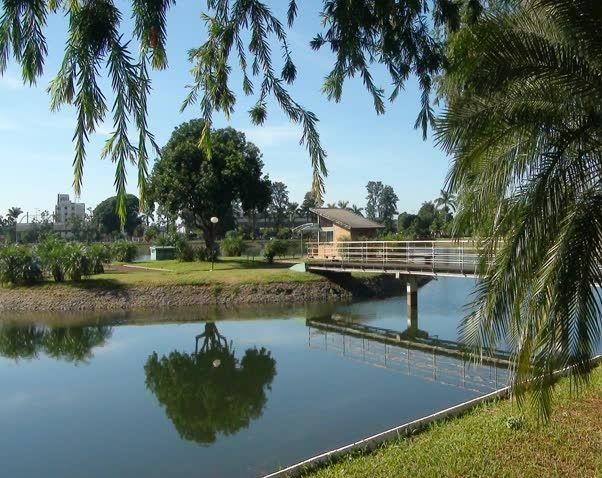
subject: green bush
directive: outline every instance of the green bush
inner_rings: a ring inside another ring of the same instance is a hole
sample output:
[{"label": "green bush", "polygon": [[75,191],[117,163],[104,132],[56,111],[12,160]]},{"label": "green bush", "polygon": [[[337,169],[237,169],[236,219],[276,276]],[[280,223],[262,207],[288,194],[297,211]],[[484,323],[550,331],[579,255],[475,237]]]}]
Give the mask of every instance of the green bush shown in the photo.
[{"label": "green bush", "polygon": [[111,256],[114,261],[121,262],[127,262],[125,263],[133,262],[137,254],[137,247],[134,243],[126,241],[117,241],[112,244],[110,249],[111,251]]},{"label": "green bush", "polygon": [[277,230],[276,234],[276,238],[279,239],[283,240],[290,239],[292,235],[291,229],[287,227],[282,227]]},{"label": "green bush", "polygon": [[286,254],[288,246],[286,241],[278,240],[272,240],[267,242],[264,248],[264,257],[268,263],[273,263],[275,256],[282,256]]},{"label": "green bush", "polygon": [[151,242],[157,238],[159,234],[159,232],[156,226],[148,226],[144,231],[143,237],[146,242]]},{"label": "green bush", "polygon": [[204,246],[193,247],[195,259],[202,262],[207,261],[209,256],[207,248]]},{"label": "green bush", "polygon": [[38,259],[29,247],[17,245],[12,245],[0,248],[0,283],[19,285],[31,285],[42,281],[43,277],[42,269]]},{"label": "green bush", "polygon": [[221,247],[222,253],[226,256],[234,257],[238,257],[242,255],[245,248],[245,243],[242,234],[235,231],[227,231],[225,238],[221,242]]},{"label": "green bush", "polygon": [[64,264],[67,251],[67,246],[64,240],[55,235],[47,235],[37,247],[37,253],[43,269],[47,274],[51,275],[56,282],[63,282],[65,278],[65,269]]},{"label": "green bush", "polygon": [[85,276],[89,276],[92,272],[91,268],[92,264],[87,254],[86,247],[79,243],[68,243],[66,246],[66,252],[64,260],[64,266],[66,275],[73,281],[80,281]]},{"label": "green bush", "polygon": [[195,250],[190,244],[183,236],[179,236],[175,242],[176,253],[176,257],[179,261],[184,262],[190,262],[194,261],[195,257]]},{"label": "green bush", "polygon": [[111,252],[108,247],[104,244],[98,243],[87,245],[86,252],[90,265],[90,274],[100,274],[104,273],[104,265],[111,261]]}]

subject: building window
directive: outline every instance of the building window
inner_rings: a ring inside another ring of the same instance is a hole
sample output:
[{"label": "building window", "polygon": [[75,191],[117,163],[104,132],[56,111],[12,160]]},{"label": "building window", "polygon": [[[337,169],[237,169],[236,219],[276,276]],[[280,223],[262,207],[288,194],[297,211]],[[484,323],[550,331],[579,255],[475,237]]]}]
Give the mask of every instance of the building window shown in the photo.
[{"label": "building window", "polygon": [[320,242],[333,242],[333,231],[320,231]]}]

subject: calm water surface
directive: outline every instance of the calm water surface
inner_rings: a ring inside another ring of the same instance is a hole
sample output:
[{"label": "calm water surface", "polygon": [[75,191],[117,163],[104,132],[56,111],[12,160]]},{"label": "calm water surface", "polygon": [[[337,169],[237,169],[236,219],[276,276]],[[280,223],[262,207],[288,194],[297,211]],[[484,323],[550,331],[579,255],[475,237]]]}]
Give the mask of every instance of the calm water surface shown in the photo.
[{"label": "calm water surface", "polygon": [[[305,323],[311,318],[335,318],[403,332],[408,327],[404,297],[392,299],[336,306],[268,307],[224,311],[194,310],[168,312],[67,316],[30,316],[28,323],[12,324],[6,315],[0,331],[0,457],[2,476],[11,477],[167,477],[235,477],[258,476],[328,449],[334,448],[490,391],[504,376],[489,367],[467,367],[457,360],[320,330]],[[418,330],[441,339],[456,340],[458,323],[474,282],[468,279],[444,279],[428,283],[419,292]]]}]

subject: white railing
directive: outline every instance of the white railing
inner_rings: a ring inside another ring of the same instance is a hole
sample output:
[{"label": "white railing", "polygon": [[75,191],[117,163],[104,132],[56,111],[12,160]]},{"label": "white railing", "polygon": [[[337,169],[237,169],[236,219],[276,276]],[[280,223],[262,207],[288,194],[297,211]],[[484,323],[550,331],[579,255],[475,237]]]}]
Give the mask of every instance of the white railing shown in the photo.
[{"label": "white railing", "polygon": [[438,240],[436,241],[359,241],[313,242],[307,243],[307,256],[310,263],[320,263],[324,266],[363,266],[367,268],[391,268],[399,266],[409,269],[439,271],[450,271],[462,273],[475,273],[479,260],[479,253],[474,241],[460,241]]}]

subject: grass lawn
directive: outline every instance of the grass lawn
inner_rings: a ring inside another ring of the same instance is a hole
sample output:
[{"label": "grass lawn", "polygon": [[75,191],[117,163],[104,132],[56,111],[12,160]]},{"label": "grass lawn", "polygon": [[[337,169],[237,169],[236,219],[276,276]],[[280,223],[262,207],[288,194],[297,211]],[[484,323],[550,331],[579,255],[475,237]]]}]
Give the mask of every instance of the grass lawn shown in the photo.
[{"label": "grass lawn", "polygon": [[93,276],[84,282],[90,285],[104,283],[112,283],[123,286],[146,285],[180,285],[227,284],[258,283],[289,282],[304,282],[322,280],[320,276],[308,273],[297,272],[289,270],[290,264],[269,264],[261,260],[249,261],[243,258],[223,258],[216,262],[211,272],[211,262],[179,262],[174,260],[164,261],[156,261],[114,266],[104,274]]},{"label": "grass lawn", "polygon": [[[563,380],[558,390],[553,416],[549,425],[538,425],[532,410],[521,411],[512,401],[502,401],[482,406],[464,416],[433,425],[427,430],[410,439],[401,440],[385,445],[374,453],[346,458],[337,463],[306,476],[326,478],[460,477],[602,477],[602,366],[598,366],[593,373],[592,387],[584,390],[578,397],[570,397],[568,380]],[[508,417],[522,415],[523,425],[514,431],[506,425]]]}]

